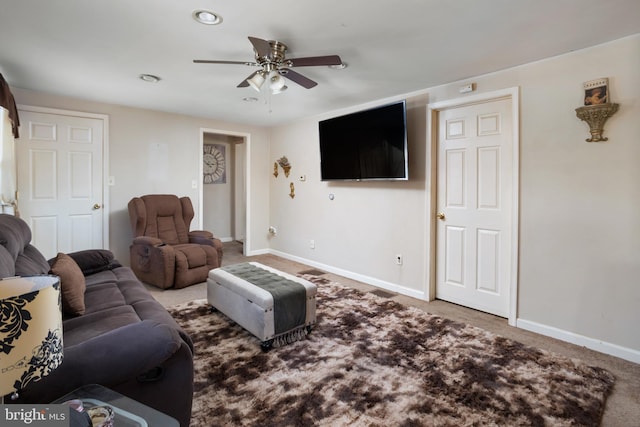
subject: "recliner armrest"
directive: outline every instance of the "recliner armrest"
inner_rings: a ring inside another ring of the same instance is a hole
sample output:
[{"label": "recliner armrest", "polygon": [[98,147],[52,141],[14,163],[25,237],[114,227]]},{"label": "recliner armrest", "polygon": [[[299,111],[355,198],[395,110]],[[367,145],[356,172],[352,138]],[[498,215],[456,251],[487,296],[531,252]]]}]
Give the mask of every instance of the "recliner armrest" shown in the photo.
[{"label": "recliner armrest", "polygon": [[204,245],[214,246],[214,237],[212,233],[208,231],[202,230],[198,230],[194,231],[189,231],[189,243],[194,243]]},{"label": "recliner armrest", "polygon": [[141,236],[134,239],[130,249],[130,266],[140,281],[165,289],[173,286],[175,274],[175,270],[176,256],[174,247],[168,244],[164,244],[160,239]]}]

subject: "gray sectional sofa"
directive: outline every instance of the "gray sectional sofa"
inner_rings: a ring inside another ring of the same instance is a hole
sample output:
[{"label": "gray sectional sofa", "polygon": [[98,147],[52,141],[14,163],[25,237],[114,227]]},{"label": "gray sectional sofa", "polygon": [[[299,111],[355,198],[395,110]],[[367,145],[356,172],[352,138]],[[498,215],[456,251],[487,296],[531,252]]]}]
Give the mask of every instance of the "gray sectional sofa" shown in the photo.
[{"label": "gray sectional sofa", "polygon": [[[48,403],[85,384],[100,384],[176,418],[182,427],[189,426],[193,391],[193,345],[190,338],[177,324],[165,308],[156,301],[128,267],[121,266],[107,250],[91,250],[68,254],[81,271],[86,285],[82,314],[69,314],[66,309],[63,318],[64,357],[61,366],[39,381],[28,385],[15,403]],[[0,277],[25,276],[48,274],[53,267],[31,243],[31,232],[25,221],[10,215],[0,214]],[[65,283],[62,277],[63,294]]]}]

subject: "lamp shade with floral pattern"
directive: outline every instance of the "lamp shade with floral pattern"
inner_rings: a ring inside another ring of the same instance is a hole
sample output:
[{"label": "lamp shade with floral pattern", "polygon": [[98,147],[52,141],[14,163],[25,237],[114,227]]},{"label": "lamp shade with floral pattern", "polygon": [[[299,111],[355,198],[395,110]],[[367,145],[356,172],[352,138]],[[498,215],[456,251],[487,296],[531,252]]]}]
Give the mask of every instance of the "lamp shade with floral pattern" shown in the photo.
[{"label": "lamp shade with floral pattern", "polygon": [[59,366],[63,357],[62,312],[61,305],[60,282],[58,276],[45,275],[41,276],[7,278],[0,280],[0,395],[4,396],[9,393],[23,389],[30,383],[38,380],[47,375]]}]

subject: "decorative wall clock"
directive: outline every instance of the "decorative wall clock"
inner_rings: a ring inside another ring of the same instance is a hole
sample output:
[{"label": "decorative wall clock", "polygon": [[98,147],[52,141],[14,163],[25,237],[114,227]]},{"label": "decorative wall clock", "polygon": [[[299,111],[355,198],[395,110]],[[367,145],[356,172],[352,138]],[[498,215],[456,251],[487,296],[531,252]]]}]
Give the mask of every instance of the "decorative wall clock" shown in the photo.
[{"label": "decorative wall clock", "polygon": [[226,182],[225,166],[225,148],[223,145],[213,144],[205,144],[203,150],[203,184],[224,183]]}]

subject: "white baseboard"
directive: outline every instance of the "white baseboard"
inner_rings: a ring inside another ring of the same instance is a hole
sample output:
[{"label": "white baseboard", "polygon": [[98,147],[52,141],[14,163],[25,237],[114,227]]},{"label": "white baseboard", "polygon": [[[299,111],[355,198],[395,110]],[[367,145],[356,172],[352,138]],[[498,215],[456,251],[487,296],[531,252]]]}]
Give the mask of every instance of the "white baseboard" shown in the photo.
[{"label": "white baseboard", "polygon": [[574,333],[550,326],[527,320],[521,319],[516,319],[516,326],[523,329],[543,335],[581,346],[603,353],[636,363],[640,363],[640,351],[615,344],[606,342]]},{"label": "white baseboard", "polygon": [[294,261],[335,274],[364,283],[415,298],[423,300],[427,300],[424,292],[402,286],[389,282],[384,281],[368,276],[341,269],[328,265],[320,263],[314,261],[275,250],[271,249],[270,248],[269,253],[280,257]]},{"label": "white baseboard", "polygon": [[[636,363],[640,363],[640,351],[615,344],[606,342],[535,322],[523,319],[516,319],[516,327],[567,342]],[[423,292],[408,288],[367,276],[338,268],[286,253],[271,249],[256,251],[250,255],[271,254],[345,277],[394,292],[427,301],[427,297]]]},{"label": "white baseboard", "polygon": [[249,251],[244,255],[249,256],[255,256],[268,254],[273,253],[268,249],[262,249],[258,250]]}]

